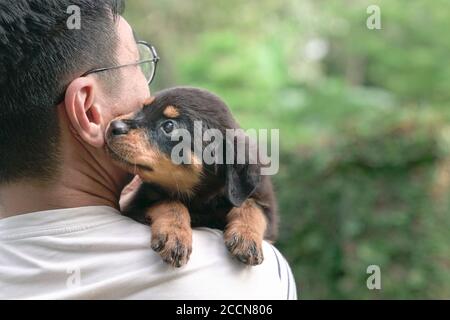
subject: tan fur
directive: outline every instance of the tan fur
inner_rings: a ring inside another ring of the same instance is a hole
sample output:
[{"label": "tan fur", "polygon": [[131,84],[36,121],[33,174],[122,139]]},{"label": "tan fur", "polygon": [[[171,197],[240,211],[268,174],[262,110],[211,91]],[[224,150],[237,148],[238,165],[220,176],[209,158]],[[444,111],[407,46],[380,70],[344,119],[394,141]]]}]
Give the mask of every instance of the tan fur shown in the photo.
[{"label": "tan fur", "polygon": [[174,106],[168,105],[163,112],[164,116],[166,116],[168,118],[176,118],[180,115],[178,110]]},{"label": "tan fur", "polygon": [[194,191],[195,186],[200,182],[201,176],[201,166],[195,166],[191,165],[187,166],[179,165],[174,164],[171,159],[159,153],[158,160],[154,163],[152,167],[155,171],[138,170],[138,173],[143,180],[147,182],[152,182],[162,186],[170,190],[172,190],[189,195],[191,195]]},{"label": "tan fur", "polygon": [[255,202],[253,199],[248,199],[243,203],[241,207],[234,208],[227,214],[227,225],[225,229],[224,236],[225,242],[231,254],[242,261],[252,265],[260,264],[263,260],[262,243],[267,226],[267,221],[260,207]]},{"label": "tan fur", "polygon": [[164,202],[149,209],[146,215],[151,224],[152,236],[151,244],[152,248],[160,254],[164,261],[175,267],[179,267],[187,263],[192,249],[192,230],[190,226],[190,215],[186,207],[179,202]]},{"label": "tan fur", "polygon": [[202,169],[202,164],[182,165],[174,164],[170,158],[151,145],[145,132],[138,129],[130,131],[127,135],[117,137],[107,145],[119,159],[119,164],[129,172],[139,175],[143,181],[152,183],[152,182],[173,191],[190,195],[194,192],[195,186],[200,182]]},{"label": "tan fur", "polygon": [[111,152],[121,160],[127,164],[132,167],[137,167],[133,169],[136,170],[138,165],[147,166],[157,161],[159,157],[158,153],[149,147],[149,143],[147,141],[147,135],[141,130],[132,130],[126,135],[114,138],[114,140],[109,142],[108,146]]}]

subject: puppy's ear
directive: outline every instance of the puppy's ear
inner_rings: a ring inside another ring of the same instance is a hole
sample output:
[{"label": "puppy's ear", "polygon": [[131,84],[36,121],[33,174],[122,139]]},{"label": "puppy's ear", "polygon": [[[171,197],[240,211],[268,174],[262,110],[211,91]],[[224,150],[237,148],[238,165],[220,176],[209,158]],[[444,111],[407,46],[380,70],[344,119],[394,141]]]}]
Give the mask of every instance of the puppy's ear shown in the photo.
[{"label": "puppy's ear", "polygon": [[241,206],[244,201],[248,199],[255,190],[260,181],[260,169],[259,165],[255,164],[231,164],[226,166],[226,195],[228,199],[233,206],[237,207]]},{"label": "puppy's ear", "polygon": [[[225,184],[226,190],[226,195],[232,205],[236,207],[241,206],[244,201],[254,192],[260,181],[260,166],[257,160],[257,148],[256,141],[244,133],[241,129],[234,130],[234,136],[227,136],[225,140],[226,149],[231,147],[232,153],[229,149],[225,150],[227,160],[226,163],[226,180]],[[233,158],[232,164],[228,161],[228,157]]]}]

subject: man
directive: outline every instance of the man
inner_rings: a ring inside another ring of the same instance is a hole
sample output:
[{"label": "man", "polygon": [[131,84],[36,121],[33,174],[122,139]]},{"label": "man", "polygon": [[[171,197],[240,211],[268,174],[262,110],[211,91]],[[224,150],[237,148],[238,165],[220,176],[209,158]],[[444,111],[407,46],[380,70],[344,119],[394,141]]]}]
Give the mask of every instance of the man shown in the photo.
[{"label": "man", "polygon": [[[127,299],[205,299],[209,298],[284,299],[296,298],[295,286],[289,266],[276,249],[264,242],[265,263],[256,267],[245,267],[228,255],[220,232],[206,228],[195,230],[193,236],[193,252],[187,266],[176,270],[168,266],[151,250],[149,228],[119,214],[119,200],[122,190],[132,178],[109,160],[104,149],[104,132],[109,121],[119,115],[135,111],[151,96],[148,85],[153,78],[157,60],[155,49],[149,45],[136,42],[131,27],[120,15],[122,6],[120,1],[74,0],[28,0],[0,1],[0,156],[0,298],[75,299]],[[70,5],[80,9],[80,28],[69,28],[67,13]]]}]

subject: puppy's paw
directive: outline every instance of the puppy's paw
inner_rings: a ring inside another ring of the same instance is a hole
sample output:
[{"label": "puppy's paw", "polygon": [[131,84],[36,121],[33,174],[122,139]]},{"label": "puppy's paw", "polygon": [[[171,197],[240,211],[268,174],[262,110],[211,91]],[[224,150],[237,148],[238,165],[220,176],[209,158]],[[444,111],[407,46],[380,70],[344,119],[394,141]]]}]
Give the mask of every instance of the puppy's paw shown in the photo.
[{"label": "puppy's paw", "polygon": [[242,224],[243,225],[235,225],[228,227],[225,231],[224,236],[225,244],[231,254],[244,264],[251,265],[258,265],[262,263],[264,259],[263,255],[262,246],[262,240],[258,233],[250,227]]},{"label": "puppy's paw", "polygon": [[151,225],[152,236],[151,243],[152,249],[159,253],[163,260],[174,267],[180,267],[184,265],[188,262],[192,249],[192,230],[190,226],[190,216],[186,207],[182,204],[178,202],[162,202],[148,209],[146,216]]},{"label": "puppy's paw", "polygon": [[165,228],[162,230],[158,230],[158,228],[152,228],[152,235],[151,246],[154,251],[158,252],[164,261],[170,265],[177,268],[183,266],[188,262],[192,249],[192,230],[189,228],[172,227]]}]

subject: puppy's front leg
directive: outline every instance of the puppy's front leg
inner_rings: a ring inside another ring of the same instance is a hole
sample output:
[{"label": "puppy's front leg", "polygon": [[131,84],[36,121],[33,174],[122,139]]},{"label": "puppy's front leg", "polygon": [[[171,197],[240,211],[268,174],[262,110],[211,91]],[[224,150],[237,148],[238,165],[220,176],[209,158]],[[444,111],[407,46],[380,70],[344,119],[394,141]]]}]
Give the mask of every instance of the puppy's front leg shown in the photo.
[{"label": "puppy's front leg", "polygon": [[190,216],[187,208],[182,203],[174,201],[170,201],[160,203],[147,210],[146,217],[150,221],[152,234],[151,241],[151,245],[152,249],[159,253],[165,262],[175,267],[181,267],[187,263],[192,250],[192,231],[190,223]]},{"label": "puppy's front leg", "polygon": [[227,225],[224,234],[225,243],[230,253],[243,263],[250,265],[256,265],[261,264],[263,260],[262,243],[267,226],[267,222],[261,208],[251,199],[247,199],[240,207],[232,209],[227,215]]}]

